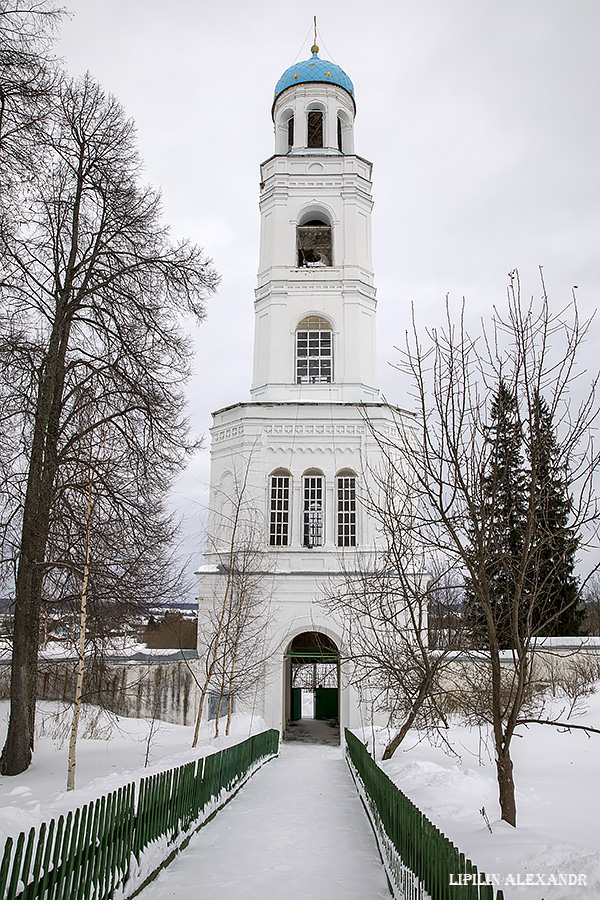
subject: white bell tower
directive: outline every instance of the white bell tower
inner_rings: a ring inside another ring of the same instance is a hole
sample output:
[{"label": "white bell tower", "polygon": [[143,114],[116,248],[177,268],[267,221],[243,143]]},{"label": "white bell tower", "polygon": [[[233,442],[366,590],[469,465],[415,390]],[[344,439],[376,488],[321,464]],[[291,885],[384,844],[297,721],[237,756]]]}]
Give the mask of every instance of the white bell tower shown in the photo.
[{"label": "white bell tower", "polygon": [[275,129],[275,154],[261,166],[261,229],[258,283],[255,306],[256,316],[254,374],[251,394],[254,400],[366,402],[378,399],[375,359],[375,291],[373,281],[371,242],[371,164],[354,153],[354,89],[349,77],[337,66],[319,58],[316,44],[311,58],[287,70],[277,84],[272,111]]},{"label": "white bell tower", "polygon": [[320,58],[315,44],[311,57],[288,68],[277,83],[272,109],[275,135],[274,153],[260,167],[261,232],[258,283],[255,293],[255,340],[251,402],[236,403],[214,413],[211,434],[211,490],[205,565],[199,568],[199,652],[207,668],[216,612],[231,600],[234,567],[243,546],[251,545],[253,596],[263,595],[268,625],[255,642],[255,655],[268,657],[264,674],[251,690],[242,678],[211,682],[210,692],[231,692],[238,708],[251,708],[285,735],[299,719],[297,682],[305,668],[325,673],[322,684],[313,683],[315,718],[339,718],[340,726],[364,724],[368,717],[348,681],[344,659],[350,652],[341,626],[323,605],[323,585],[377,552],[378,532],[361,501],[369,480],[369,467],[377,464],[379,449],[372,430],[392,436],[405,414],[381,402],[376,379],[375,322],[376,306],[371,247],[371,163],[354,152],[355,95],[352,81],[339,66]]}]

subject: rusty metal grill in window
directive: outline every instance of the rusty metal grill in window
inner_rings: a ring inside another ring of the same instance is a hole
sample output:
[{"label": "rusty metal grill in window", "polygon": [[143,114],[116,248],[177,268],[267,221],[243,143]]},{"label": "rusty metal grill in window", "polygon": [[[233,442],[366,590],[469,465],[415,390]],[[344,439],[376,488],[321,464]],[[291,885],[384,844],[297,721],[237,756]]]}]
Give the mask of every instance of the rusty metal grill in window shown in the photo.
[{"label": "rusty metal grill in window", "polygon": [[307,144],[308,148],[323,148],[323,112],[316,110],[309,110],[307,120],[308,137]]},{"label": "rusty metal grill in window", "polygon": [[291,150],[293,148],[294,140],[294,118],[295,117],[291,116],[288,121],[287,126],[288,150]]},{"label": "rusty metal grill in window", "polygon": [[304,477],[303,527],[303,545],[309,547],[314,547],[323,545],[323,478],[319,476]]},{"label": "rusty metal grill in window", "polygon": [[271,546],[287,546],[289,542],[289,518],[290,496],[290,476],[271,476],[270,506],[270,528],[269,541]]},{"label": "rusty metal grill in window", "polygon": [[331,226],[320,223],[310,223],[303,226],[298,226],[297,235],[298,267],[332,266],[332,237]]},{"label": "rusty metal grill in window", "polygon": [[327,320],[317,316],[311,316],[301,321],[296,332],[296,383],[301,384],[305,383],[309,384],[332,383],[332,336],[331,325]]},{"label": "rusty metal grill in window", "polygon": [[352,547],[356,546],[356,479],[353,477],[340,477],[337,479],[338,507],[337,519],[338,527],[338,538],[337,542],[339,547]]}]

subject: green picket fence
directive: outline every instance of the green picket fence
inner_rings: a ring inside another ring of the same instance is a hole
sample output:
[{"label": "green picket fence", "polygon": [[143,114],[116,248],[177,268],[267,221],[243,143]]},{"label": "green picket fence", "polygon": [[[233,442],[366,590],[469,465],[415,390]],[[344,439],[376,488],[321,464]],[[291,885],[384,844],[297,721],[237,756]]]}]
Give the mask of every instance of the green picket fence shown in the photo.
[{"label": "green picket fence", "polygon": [[238,784],[253,764],[278,753],[279,731],[271,730],[253,736],[238,744],[175,769],[142,779],[137,790],[134,782],[79,809],[19,835],[16,841],[7,838],[0,868],[0,900],[100,900],[110,900],[116,888],[126,884],[133,860],[139,862],[144,851],[155,839],[166,838],[167,844],[173,844],[180,834],[185,834],[223,791],[230,791]]},{"label": "green picket fence", "polygon": [[492,884],[481,884],[486,878],[458,849],[409,799],[390,779],[372,758],[361,741],[349,730],[345,729],[346,752],[354,771],[362,783],[366,800],[386,859],[388,875],[399,895],[409,900],[421,900],[427,895],[434,900],[495,900],[503,900],[503,890],[496,890]]}]

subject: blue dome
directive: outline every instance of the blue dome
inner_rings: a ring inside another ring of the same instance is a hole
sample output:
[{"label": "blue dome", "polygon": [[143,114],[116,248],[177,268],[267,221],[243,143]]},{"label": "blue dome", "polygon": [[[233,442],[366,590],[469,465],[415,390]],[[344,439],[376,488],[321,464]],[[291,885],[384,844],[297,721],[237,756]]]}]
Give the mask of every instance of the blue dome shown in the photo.
[{"label": "blue dome", "polygon": [[335,84],[343,88],[354,98],[354,87],[352,81],[340,67],[333,63],[319,58],[316,50],[312,52],[312,58],[300,62],[288,68],[278,81],[275,87],[274,100],[286,89],[298,83],[323,82]]}]

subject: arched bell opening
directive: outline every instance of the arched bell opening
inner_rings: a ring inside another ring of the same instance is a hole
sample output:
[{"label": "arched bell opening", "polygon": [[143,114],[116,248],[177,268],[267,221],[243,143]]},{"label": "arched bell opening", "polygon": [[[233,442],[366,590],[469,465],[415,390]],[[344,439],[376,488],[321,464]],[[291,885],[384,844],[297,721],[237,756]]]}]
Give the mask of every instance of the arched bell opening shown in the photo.
[{"label": "arched bell opening", "polygon": [[289,644],[284,655],[284,690],[285,694],[284,711],[285,717],[284,740],[304,740],[316,743],[339,743],[340,693],[340,657],[339,648],[329,636],[321,632],[307,631],[296,636]]},{"label": "arched bell opening", "polygon": [[306,109],[306,115],[307,141],[306,145],[308,149],[320,149],[325,147],[326,121],[326,107],[322,102],[316,101],[309,103]]},{"label": "arched bell opening", "polygon": [[328,215],[320,211],[314,212],[308,211],[301,219],[296,229],[297,241],[297,268],[311,267],[316,268],[333,266],[333,243],[331,222]]},{"label": "arched bell opening", "polygon": [[294,110],[291,106],[278,112],[275,123],[276,153],[283,154],[287,154],[293,150],[297,138]]},{"label": "arched bell opening", "polygon": [[338,110],[336,118],[336,126],[337,149],[343,154],[350,154],[354,152],[352,122],[351,118],[345,110]]}]

